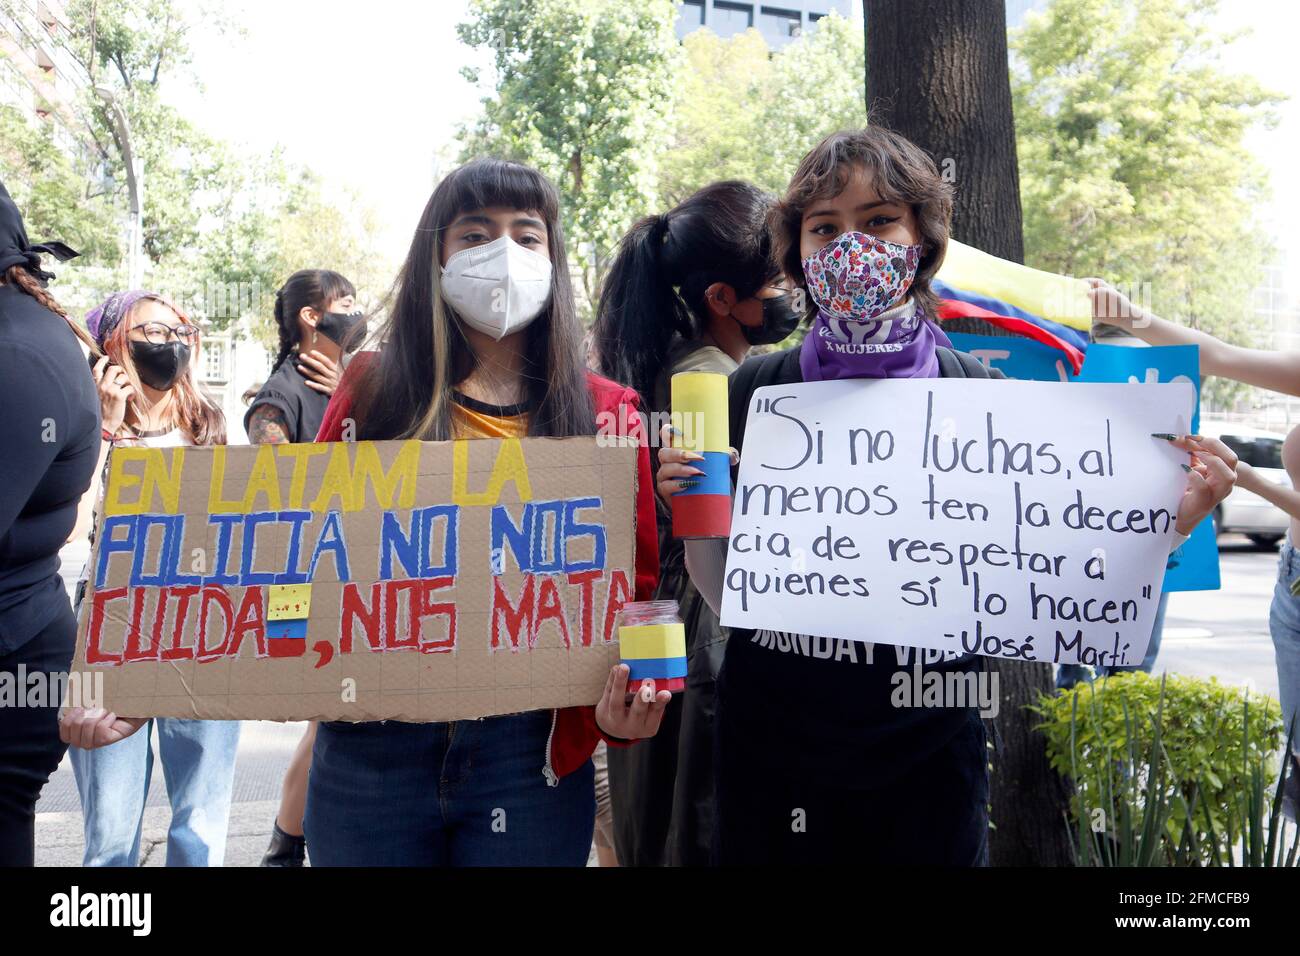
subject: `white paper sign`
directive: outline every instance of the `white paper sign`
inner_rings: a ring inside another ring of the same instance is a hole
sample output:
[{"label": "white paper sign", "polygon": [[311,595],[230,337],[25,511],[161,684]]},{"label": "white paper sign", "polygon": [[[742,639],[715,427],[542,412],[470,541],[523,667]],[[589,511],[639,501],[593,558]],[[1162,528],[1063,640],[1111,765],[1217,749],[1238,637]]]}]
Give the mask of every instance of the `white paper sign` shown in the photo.
[{"label": "white paper sign", "polygon": [[1149,640],[1179,502],[1186,485],[1186,454],[1152,433],[1187,433],[1196,394],[1190,385],[1093,384],[943,379],[822,382],[757,389],[751,397],[729,543],[722,617],[723,625],[936,649],[950,657],[960,653],[1096,665],[1127,665],[1141,662]]}]

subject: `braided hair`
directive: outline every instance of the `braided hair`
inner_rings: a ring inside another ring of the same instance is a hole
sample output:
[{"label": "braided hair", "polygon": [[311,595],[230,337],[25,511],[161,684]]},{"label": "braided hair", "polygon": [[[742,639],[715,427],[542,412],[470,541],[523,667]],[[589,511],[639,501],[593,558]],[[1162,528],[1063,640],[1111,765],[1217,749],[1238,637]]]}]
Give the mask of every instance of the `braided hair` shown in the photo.
[{"label": "braided hair", "polygon": [[302,308],[312,308],[322,313],[327,311],[330,303],[340,298],[357,295],[353,284],[339,273],[322,269],[308,269],[294,272],[276,293],[274,313],[279,339],[278,353],[272,371],[278,368],[300,344],[301,334],[299,316]]},{"label": "braided hair", "polygon": [[3,275],[2,280],[4,284],[14,285],[36,300],[43,307],[64,319],[78,339],[94,353],[99,353],[100,349],[93,339],[81,324],[72,320],[65,309],[58,303],[38,279],[30,273],[25,266],[16,265],[9,268]]}]

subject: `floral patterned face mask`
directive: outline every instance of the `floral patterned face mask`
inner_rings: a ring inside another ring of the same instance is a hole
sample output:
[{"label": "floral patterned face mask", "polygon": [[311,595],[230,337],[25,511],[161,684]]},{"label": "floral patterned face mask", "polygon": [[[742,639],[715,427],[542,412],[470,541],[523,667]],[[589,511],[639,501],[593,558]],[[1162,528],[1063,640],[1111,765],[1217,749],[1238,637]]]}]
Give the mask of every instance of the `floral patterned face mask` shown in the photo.
[{"label": "floral patterned face mask", "polygon": [[922,249],[921,245],[902,245],[859,232],[845,232],[803,261],[802,265],[810,294],[824,315],[843,320],[870,321],[901,302],[915,279]]}]

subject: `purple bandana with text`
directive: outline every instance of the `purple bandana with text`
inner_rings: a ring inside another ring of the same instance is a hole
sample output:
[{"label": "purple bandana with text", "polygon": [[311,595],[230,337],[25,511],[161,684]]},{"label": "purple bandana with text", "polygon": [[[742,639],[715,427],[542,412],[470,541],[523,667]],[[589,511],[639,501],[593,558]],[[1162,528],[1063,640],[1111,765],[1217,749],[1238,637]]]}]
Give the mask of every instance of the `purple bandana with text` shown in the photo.
[{"label": "purple bandana with text", "polygon": [[890,378],[937,377],[939,369],[936,346],[951,347],[951,342],[936,323],[927,318],[921,308],[910,302],[868,321],[834,318],[820,310],[801,347],[800,365],[804,381],[862,378]]}]

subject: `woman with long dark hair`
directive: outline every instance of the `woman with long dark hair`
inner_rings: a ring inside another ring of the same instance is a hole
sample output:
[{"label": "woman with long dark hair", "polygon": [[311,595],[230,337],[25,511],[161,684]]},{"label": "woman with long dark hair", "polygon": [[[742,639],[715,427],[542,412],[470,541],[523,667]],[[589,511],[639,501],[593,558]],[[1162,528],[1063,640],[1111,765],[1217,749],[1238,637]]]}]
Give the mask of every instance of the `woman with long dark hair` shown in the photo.
[{"label": "woman with long dark hair", "polygon": [[[727,180],[706,186],[667,212],[640,220],[625,236],[605,280],[593,337],[602,372],[636,387],[650,412],[669,411],[670,376],[682,372],[732,373],[755,345],[779,343],[796,328],[801,315],[771,254],[767,220],[775,198],[748,183]],[[672,536],[670,509],[661,503],[658,516],[661,577],[655,600],[677,600],[686,630],[688,692],[670,701],[659,734],[637,747],[611,750],[608,756],[612,831],[619,861],[626,866],[699,865],[708,863],[712,836],[714,685],[725,647],[725,636],[714,613],[692,585],[685,569],[683,543]],[[597,845],[608,838],[598,830]]]},{"label": "woman with long dark hair", "polygon": [[[45,288],[52,276],[41,268],[42,252],[64,259],[76,254],[60,243],[30,244],[17,206],[0,182],[0,409],[0,602],[0,673],[11,686],[26,688],[32,679],[54,680],[68,672],[75,646],[76,622],[59,573],[59,551],[75,525],[78,501],[92,482],[101,444],[99,406],[87,359],[90,340]],[[67,750],[58,729],[58,701],[42,700],[39,706],[0,706],[0,867],[33,865],[35,806],[43,786]]]},{"label": "woman with long dark hair", "polygon": [[[636,397],[631,390],[586,372],[580,357],[581,329],[575,312],[554,187],[538,171],[516,163],[479,159],[455,170],[438,185],[424,210],[396,287],[379,354],[363,353],[348,369],[326,415],[318,440],[342,440],[345,421],[353,421],[359,440],[593,435],[598,412],[636,425]],[[320,723],[313,753],[305,827],[314,865],[583,865],[590,846],[594,813],[591,755],[599,739],[620,743],[654,734],[669,696],[645,682],[626,704],[627,667],[617,665],[599,705],[447,723]],[[636,597],[643,601],[653,592],[658,571],[648,450],[642,442],[637,506]],[[502,833],[491,824],[501,811],[510,822]]]}]

